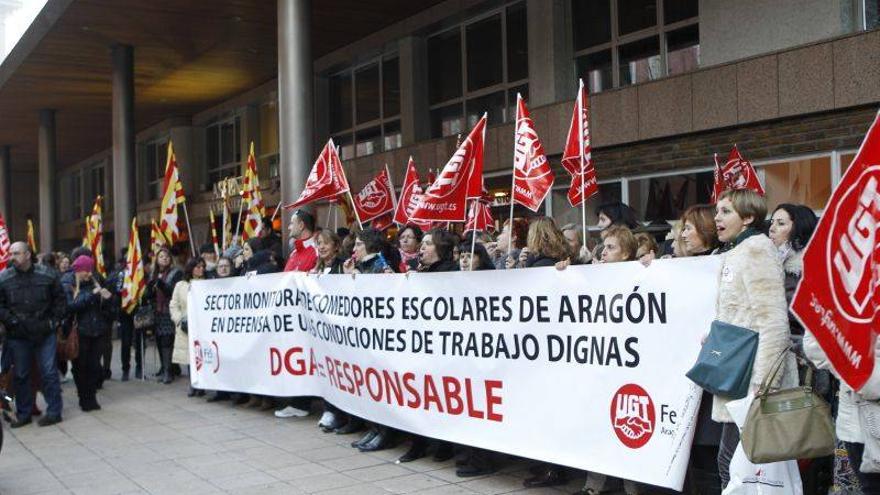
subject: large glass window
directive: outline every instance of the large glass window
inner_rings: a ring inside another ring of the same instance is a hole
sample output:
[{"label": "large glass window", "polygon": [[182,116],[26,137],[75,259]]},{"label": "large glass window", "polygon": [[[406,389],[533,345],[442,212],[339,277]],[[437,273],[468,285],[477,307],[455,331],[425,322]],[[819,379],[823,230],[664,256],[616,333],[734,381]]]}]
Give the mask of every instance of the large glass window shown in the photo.
[{"label": "large glass window", "polygon": [[[569,179],[567,175],[564,180],[559,182],[565,185],[556,187],[551,191],[552,199],[552,216],[560,227],[569,224],[582,225],[581,207],[572,208],[568,199]],[[598,224],[598,207],[603,204],[622,200],[622,187],[620,181],[598,183],[599,192],[586,200],[586,222],[588,227]]]},{"label": "large glass window", "polygon": [[164,178],[165,167],[167,162],[167,154],[168,138],[160,138],[148,142],[144,145],[142,157],[142,174],[144,187],[142,193],[144,201],[150,201],[160,199],[162,183]]},{"label": "large glass window", "polygon": [[77,170],[60,178],[60,192],[61,200],[58,204],[58,216],[61,221],[71,221],[80,220],[85,217],[82,204],[82,176],[81,171]]},{"label": "large glass window", "polygon": [[240,175],[242,158],[241,149],[241,120],[239,116],[233,116],[207,126],[206,149],[208,181],[207,186],[211,187],[216,183],[227,177],[234,177]]},{"label": "large glass window", "polygon": [[712,171],[681,174],[628,180],[628,197],[629,205],[636,210],[639,219],[648,222],[662,222],[678,219],[687,207],[696,204],[705,204],[711,202],[711,195],[714,182],[714,175]]},{"label": "large glass window", "polygon": [[864,2],[865,25],[867,30],[875,29],[880,26],[880,0],[863,0]]},{"label": "large glass window", "polygon": [[527,94],[528,76],[528,42],[526,5],[523,1],[509,3],[458,26],[430,36],[427,41],[429,77],[428,88],[432,137],[449,136],[464,132],[486,111],[489,115],[489,123],[503,123],[515,117],[508,109],[514,108],[516,91]]},{"label": "large glass window", "polygon": [[[385,55],[365,64],[347,69],[329,77],[329,127],[343,159],[347,159],[401,147],[402,143],[399,125],[400,105],[400,77],[399,58],[395,55]],[[383,134],[386,129],[391,133],[387,136]],[[397,122],[396,130],[391,123]]]},{"label": "large glass window", "polygon": [[765,190],[768,207],[772,208],[781,203],[789,203],[804,204],[815,210],[822,210],[830,197],[832,189],[831,164],[831,156],[822,156],[817,158],[796,159],[767,163],[757,168],[759,175],[763,175],[762,182]]},{"label": "large glass window", "polygon": [[699,21],[698,0],[571,0],[572,10],[574,61],[577,74],[584,79],[591,93],[652,80],[667,75],[679,74],[699,68]]},{"label": "large glass window", "polygon": [[105,176],[105,166],[103,162],[86,169],[86,200],[92,203],[97,196],[105,196],[103,203],[103,210],[107,212],[112,205],[111,199],[106,197]]},{"label": "large glass window", "polygon": [[278,158],[279,156],[279,138],[278,115],[277,101],[274,99],[260,105],[259,110],[260,139],[256,151],[258,158],[258,168],[260,177],[267,177],[271,178],[279,176]]}]

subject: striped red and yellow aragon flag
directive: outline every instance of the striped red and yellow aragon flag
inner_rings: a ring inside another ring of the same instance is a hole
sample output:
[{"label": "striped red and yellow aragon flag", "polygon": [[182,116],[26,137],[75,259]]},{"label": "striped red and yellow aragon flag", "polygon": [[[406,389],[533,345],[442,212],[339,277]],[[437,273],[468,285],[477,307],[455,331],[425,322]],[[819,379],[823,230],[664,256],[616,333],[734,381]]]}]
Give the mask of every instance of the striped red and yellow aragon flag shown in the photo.
[{"label": "striped red and yellow aragon flag", "polygon": [[129,239],[123,283],[121,291],[121,305],[123,310],[127,313],[132,314],[138,305],[144,292],[146,283],[141,251],[137,227],[137,220],[135,216],[132,222]]},{"label": "striped red and yellow aragon flag", "polygon": [[168,245],[168,242],[159,226],[154,219],[151,222],[150,247],[151,252],[155,255],[158,251],[161,248]]},{"label": "striped red and yellow aragon flag", "polygon": [[91,251],[95,260],[95,269],[102,276],[107,277],[107,272],[103,254],[103,241],[102,196],[96,196],[91,215],[87,219],[87,231],[88,247]]},{"label": "striped red and yellow aragon flag", "polygon": [[185,203],[185,197],[182,184],[179,177],[178,166],[171,141],[169,141],[167,153],[167,159],[162,191],[163,191],[160,209],[160,215],[159,226],[165,237],[172,245],[181,239],[181,232],[178,226],[178,205]]},{"label": "striped red and yellow aragon flag", "polygon": [[33,223],[31,219],[27,219],[27,242],[30,249],[33,253],[37,253],[37,247],[34,227]]},{"label": "striped red and yellow aragon flag", "polygon": [[265,215],[265,209],[261,194],[253,142],[251,142],[250,147],[246,170],[244,175],[242,191],[243,195],[241,200],[247,202],[248,211],[245,219],[243,241],[259,236],[262,226],[262,220]]},{"label": "striped red and yellow aragon flag", "polygon": [[7,266],[10,254],[9,253],[11,246],[8,230],[2,214],[0,214],[0,270],[5,269]]}]

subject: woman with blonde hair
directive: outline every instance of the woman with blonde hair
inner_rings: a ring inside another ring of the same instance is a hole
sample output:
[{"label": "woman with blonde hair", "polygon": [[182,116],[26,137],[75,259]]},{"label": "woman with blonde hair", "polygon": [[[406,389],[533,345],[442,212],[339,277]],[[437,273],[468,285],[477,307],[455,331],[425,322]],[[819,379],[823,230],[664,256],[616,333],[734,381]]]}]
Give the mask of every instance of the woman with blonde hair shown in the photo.
[{"label": "woman with blonde hair", "polygon": [[524,267],[532,267],[553,266],[558,262],[567,259],[570,255],[570,248],[568,242],[562,232],[556,225],[553,219],[548,217],[541,217],[532,222],[528,229],[527,240],[527,247],[529,255]]},{"label": "woman with blonde hair", "polygon": [[[728,190],[717,201],[715,220],[719,239],[723,244],[720,250],[722,263],[717,300],[717,320],[758,332],[757,354],[751,369],[750,390],[755,392],[769,373],[771,367],[780,355],[787,353],[782,371],[769,386],[786,388],[796,386],[798,378],[794,355],[788,351],[791,344],[782,268],[778,258],[778,250],[772,241],[761,232],[767,210],[765,198],[750,190]],[[713,401],[712,420],[723,424],[718,463],[722,491],[730,480],[729,468],[731,459],[740,439],[739,431],[725,406],[729,399],[715,395]]]},{"label": "woman with blonde hair", "polygon": [[630,229],[621,225],[612,225],[601,232],[602,246],[601,262],[606,263],[635,260],[638,249],[638,242]]}]

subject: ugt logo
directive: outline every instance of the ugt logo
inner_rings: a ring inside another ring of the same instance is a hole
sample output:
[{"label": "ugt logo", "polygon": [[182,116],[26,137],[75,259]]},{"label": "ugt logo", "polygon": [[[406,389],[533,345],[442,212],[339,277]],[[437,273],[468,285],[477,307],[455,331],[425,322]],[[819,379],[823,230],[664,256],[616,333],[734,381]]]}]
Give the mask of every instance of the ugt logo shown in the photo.
[{"label": "ugt logo", "polygon": [[196,371],[201,371],[202,368],[206,366],[215,374],[218,372],[220,364],[219,349],[216,341],[212,340],[209,346],[203,346],[199,340],[195,340],[193,344],[195,357],[195,363]]},{"label": "ugt logo", "polygon": [[626,384],[619,389],[613,397],[610,410],[612,426],[617,436],[622,443],[629,448],[636,449],[643,447],[650,439],[654,431],[655,419],[655,409],[652,399],[643,388],[635,384]]},{"label": "ugt logo", "polygon": [[866,168],[859,177],[843,195],[834,210],[826,248],[826,261],[832,295],[838,311],[850,322],[866,323],[872,320],[876,303],[875,294],[880,274],[874,273],[871,260],[875,258],[878,248],[877,232],[880,222],[880,165],[875,165]]}]

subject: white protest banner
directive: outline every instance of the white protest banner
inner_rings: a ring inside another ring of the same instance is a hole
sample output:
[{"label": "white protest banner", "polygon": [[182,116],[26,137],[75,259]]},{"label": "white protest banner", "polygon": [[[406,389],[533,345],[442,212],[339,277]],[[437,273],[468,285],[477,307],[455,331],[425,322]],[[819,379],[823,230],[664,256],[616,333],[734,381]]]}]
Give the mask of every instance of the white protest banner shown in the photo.
[{"label": "white protest banner", "polygon": [[189,295],[189,332],[194,387],[277,396],[315,395],[361,418],[422,435],[677,489],[683,484],[701,391],[684,376],[695,360],[714,315],[719,265],[718,256],[676,260],[656,260],[647,268],[636,262],[571,267],[563,271],[547,268],[461,273],[416,273],[409,275],[310,275],[290,273],[194,282]]}]

